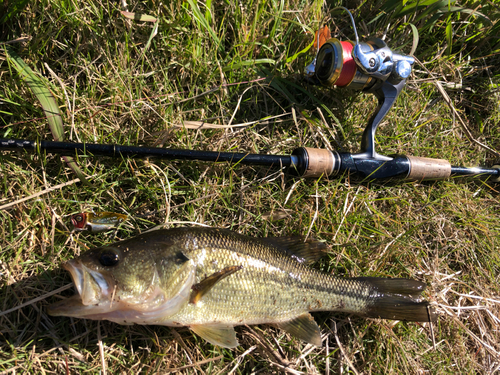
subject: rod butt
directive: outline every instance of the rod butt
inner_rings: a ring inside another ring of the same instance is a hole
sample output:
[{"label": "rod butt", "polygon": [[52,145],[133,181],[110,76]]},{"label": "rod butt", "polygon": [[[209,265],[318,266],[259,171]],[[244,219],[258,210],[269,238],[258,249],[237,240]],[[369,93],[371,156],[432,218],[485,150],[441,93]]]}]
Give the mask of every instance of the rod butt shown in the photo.
[{"label": "rod butt", "polygon": [[411,166],[410,171],[407,178],[411,180],[419,181],[426,180],[433,180],[446,179],[451,176],[451,164],[447,160],[441,159],[426,158],[424,157],[407,156]]}]

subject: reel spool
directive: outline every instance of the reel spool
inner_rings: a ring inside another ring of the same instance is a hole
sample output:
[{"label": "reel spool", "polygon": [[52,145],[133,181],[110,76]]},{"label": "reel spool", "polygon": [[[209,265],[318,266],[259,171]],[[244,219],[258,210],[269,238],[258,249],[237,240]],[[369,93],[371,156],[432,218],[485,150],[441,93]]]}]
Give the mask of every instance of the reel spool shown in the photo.
[{"label": "reel spool", "polygon": [[353,41],[341,41],[335,38],[331,38],[321,46],[316,59],[316,77],[321,84],[325,86],[331,87],[335,86],[340,87],[347,87],[356,90],[363,90],[369,87],[374,81],[371,77],[361,72],[358,68],[352,54],[355,44]]}]

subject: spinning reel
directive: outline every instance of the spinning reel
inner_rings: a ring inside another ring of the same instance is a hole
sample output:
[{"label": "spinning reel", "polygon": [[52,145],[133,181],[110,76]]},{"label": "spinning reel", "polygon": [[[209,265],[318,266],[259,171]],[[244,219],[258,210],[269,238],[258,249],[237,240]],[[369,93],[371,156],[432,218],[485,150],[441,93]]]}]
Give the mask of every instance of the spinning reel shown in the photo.
[{"label": "spinning reel", "polygon": [[393,52],[382,39],[370,37],[364,42],[360,42],[354,19],[348,9],[343,7],[339,7],[332,10],[343,9],[348,13],[351,20],[356,41],[341,41],[335,38],[331,38],[320,47],[318,38],[317,54],[312,63],[306,67],[305,74],[311,83],[331,87],[337,86],[372,93],[378,98],[379,104],[365,129],[361,141],[361,152],[351,156],[355,159],[368,158],[383,160],[390,160],[392,158],[378,154],[375,150],[375,133],[379,124],[393,105],[406,83],[406,79],[410,76],[415,59],[413,57]]},{"label": "spinning reel", "polygon": [[306,67],[305,74],[310,83],[324,86],[345,88],[372,93],[376,96],[379,102],[362,135],[360,152],[355,154],[340,153],[308,148],[296,149],[293,154],[299,155],[309,163],[305,167],[305,175],[316,175],[320,172],[332,175],[344,170],[357,171],[362,175],[376,178],[403,177],[414,180],[448,178],[451,174],[451,165],[445,160],[396,155],[392,157],[378,154],[375,149],[375,133],[379,125],[395,102],[412,71],[412,66],[415,61],[414,57],[392,51],[382,39],[371,37],[360,43],[352,14],[345,7],[338,7],[333,10],[342,9],[348,13],[354,29],[355,41],[341,41],[333,37],[321,45],[318,37],[317,53],[312,63]]},{"label": "spinning reel", "polygon": [[[378,98],[379,104],[368,124],[362,137],[361,152],[352,156],[354,158],[372,158],[382,160],[391,160],[386,156],[382,156],[375,151],[374,135],[378,126],[395,102],[411,73],[414,58],[401,54],[393,52],[383,40],[371,37],[365,42],[359,42],[356,30],[356,42],[350,41],[340,41],[335,38],[330,39],[320,47],[314,61],[306,69],[306,76],[314,83],[329,87],[337,86],[372,93]],[[351,16],[352,21],[354,26],[354,21]]]}]

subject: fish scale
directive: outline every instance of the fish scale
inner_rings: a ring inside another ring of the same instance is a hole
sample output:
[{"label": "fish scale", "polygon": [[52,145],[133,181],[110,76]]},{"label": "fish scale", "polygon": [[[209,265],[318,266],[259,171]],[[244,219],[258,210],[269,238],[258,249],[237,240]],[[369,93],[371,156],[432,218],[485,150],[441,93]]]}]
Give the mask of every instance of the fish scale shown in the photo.
[{"label": "fish scale", "polygon": [[251,238],[228,230],[209,228],[175,228],[145,233],[134,238],[103,247],[90,250],[65,264],[72,276],[78,292],[74,297],[49,307],[49,314],[108,320],[124,324],[152,324],[188,327],[211,343],[226,347],[235,347],[237,343],[233,326],[245,324],[274,324],[307,342],[321,346],[320,330],[309,313],[315,311],[337,311],[353,313],[363,316],[402,320],[431,321],[436,319],[434,311],[420,295],[426,284],[416,280],[363,277],[351,279],[336,277],[307,266],[324,252],[325,245],[316,241],[304,241],[297,237],[271,238]]}]

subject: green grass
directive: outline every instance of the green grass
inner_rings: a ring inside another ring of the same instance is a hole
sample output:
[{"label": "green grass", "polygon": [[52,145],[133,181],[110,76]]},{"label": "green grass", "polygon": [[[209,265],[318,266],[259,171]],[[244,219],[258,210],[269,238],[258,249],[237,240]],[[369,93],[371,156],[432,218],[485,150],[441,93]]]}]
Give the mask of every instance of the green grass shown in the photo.
[{"label": "green grass", "polygon": [[[79,157],[75,160],[92,185],[71,183],[0,211],[0,312],[28,302],[27,306],[0,316],[0,373],[151,373],[164,372],[216,374],[278,373],[492,373],[500,367],[500,289],[500,221],[499,186],[479,180],[456,179],[422,183],[360,184],[349,178],[326,180],[300,180],[266,168],[218,164]],[[302,80],[302,70],[312,59],[310,30],[316,30],[323,15],[322,2],[276,1],[142,2],[128,3],[128,11],[157,18],[158,23],[134,21],[123,16],[118,3],[105,0],[85,2],[43,0],[38,2],[13,1],[0,5],[0,43],[26,38],[8,45],[48,84],[63,117],[65,138],[75,141],[285,154],[302,145],[358,152],[361,133],[377,102],[372,95],[308,86]],[[69,276],[59,268],[62,262],[89,248],[132,236],[158,225],[174,226],[196,223],[227,228],[252,236],[308,235],[325,241],[332,251],[314,267],[346,277],[360,276],[411,277],[428,283],[427,298],[438,306],[440,321],[433,325],[434,344],[429,325],[365,319],[344,314],[324,313],[314,315],[326,337],[322,348],[311,348],[281,331],[265,326],[236,328],[241,346],[231,351],[209,345],[187,329],[150,326],[122,326],[110,323],[47,316],[45,306],[60,299],[56,295],[33,301],[69,283]],[[418,29],[419,45],[415,54],[423,65],[417,64],[407,86],[377,132],[377,151],[449,159],[453,165],[494,165],[495,156],[468,139],[459,122],[442,99],[433,82],[441,82],[474,138],[500,152],[499,63],[499,5],[466,0],[447,12],[448,2],[426,1],[436,12],[417,7],[411,12],[395,1],[383,3],[364,2],[352,9],[361,37],[386,35],[388,45],[410,51],[413,39],[411,23]],[[38,99],[8,61],[4,45],[0,44],[0,137],[53,139],[50,128]],[[77,178],[59,155],[0,153],[0,206]],[[69,232],[71,214],[89,210],[128,213],[131,219],[118,230],[99,234]],[[344,13],[336,13],[327,21],[335,37],[354,38],[350,22]],[[226,125],[261,121],[246,128],[193,130],[176,127],[187,120]],[[65,89],[49,72],[45,64],[61,79]],[[475,8],[488,18],[466,11]]]}]

